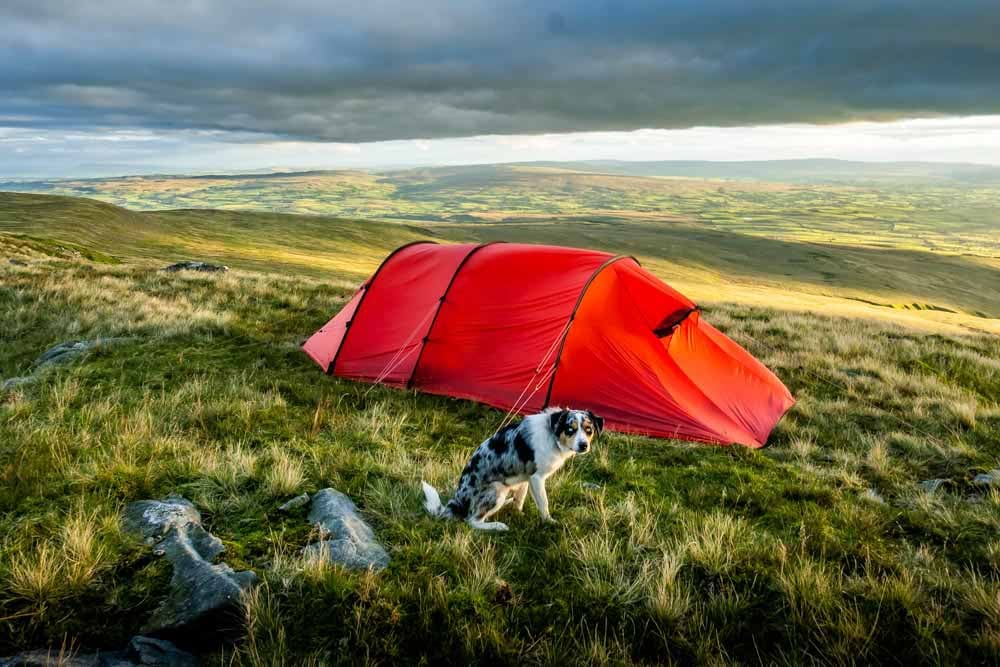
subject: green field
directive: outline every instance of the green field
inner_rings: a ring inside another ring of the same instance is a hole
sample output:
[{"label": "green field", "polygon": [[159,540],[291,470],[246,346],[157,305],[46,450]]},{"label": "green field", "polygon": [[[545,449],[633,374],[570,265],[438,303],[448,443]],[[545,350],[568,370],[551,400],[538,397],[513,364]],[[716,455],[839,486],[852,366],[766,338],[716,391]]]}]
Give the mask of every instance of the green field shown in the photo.
[{"label": "green field", "polygon": [[[205,208],[431,222],[478,222],[519,220],[582,220],[618,223],[635,221],[691,225],[701,229],[782,240],[924,250],[1000,258],[999,212],[1000,169],[954,165],[871,165],[825,161],[786,162],[753,163],[742,169],[725,163],[648,163],[564,163],[441,168],[386,172],[350,171],[238,176],[148,177],[0,183],[2,189],[95,198],[135,210]],[[835,175],[823,181],[823,172]]]},{"label": "green field", "polygon": [[[65,340],[124,335],[131,340],[45,372],[37,383],[0,394],[0,656],[44,645],[86,651],[123,646],[167,593],[170,567],[120,530],[120,512],[127,502],[180,492],[201,508],[207,528],[224,540],[226,563],[261,576],[233,638],[196,647],[209,664],[375,664],[491,661],[503,664],[994,663],[1000,658],[1000,491],[973,484],[974,475],[1000,467],[1000,274],[990,186],[960,184],[782,184],[599,174],[607,194],[581,168],[570,176],[537,167],[498,168],[495,178],[453,170],[386,175],[330,174],[246,179],[291,208],[240,199],[233,177],[219,178],[218,191],[185,189],[197,179],[148,179],[156,188],[101,181],[99,198],[129,203],[128,209],[89,199],[0,192],[0,379],[25,374],[45,348]],[[502,413],[469,402],[360,385],[326,377],[297,346],[330,317],[391,248],[425,237],[443,242],[495,239],[590,246],[635,255],[654,272],[699,301],[707,318],[776,371],[798,400],[762,451],[715,447],[610,434],[553,480],[549,494],[559,526],[542,526],[529,503],[525,516],[503,515],[512,531],[498,536],[427,518],[421,509],[420,478],[449,493],[468,454],[499,423]],[[304,511],[277,512],[284,499],[331,485],[351,495],[393,557],[382,574],[357,574],[300,557],[311,537]],[[316,179],[313,215],[213,210],[154,211],[163,197],[196,198],[183,204],[297,210],[294,179]],[[233,268],[223,275],[165,274],[158,267],[185,258],[220,260]],[[792,225],[795,197],[843,202]],[[785,212],[772,228],[742,219],[754,201],[758,211],[785,201]],[[325,180],[351,178],[359,184],[340,198],[324,210]],[[924,231],[918,237],[860,218],[859,209]],[[918,484],[937,477],[949,480],[935,492]]]}]

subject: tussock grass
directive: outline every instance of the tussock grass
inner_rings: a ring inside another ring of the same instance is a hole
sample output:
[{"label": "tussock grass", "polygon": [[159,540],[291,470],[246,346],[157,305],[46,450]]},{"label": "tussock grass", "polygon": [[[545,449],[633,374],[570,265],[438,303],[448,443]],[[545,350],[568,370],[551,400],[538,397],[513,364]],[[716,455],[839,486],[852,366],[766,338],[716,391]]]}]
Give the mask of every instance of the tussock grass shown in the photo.
[{"label": "tussock grass", "polygon": [[[907,661],[989,662],[999,655],[1000,495],[972,485],[973,474],[995,468],[1000,457],[999,342],[988,336],[932,336],[894,326],[726,304],[707,305],[705,316],[767,362],[799,398],[764,450],[752,451],[606,434],[592,454],[575,459],[548,486],[557,526],[541,525],[529,498],[524,516],[506,508],[499,517],[513,529],[504,535],[470,532],[465,525],[433,520],[423,513],[419,479],[426,479],[448,496],[471,450],[494,429],[502,414],[468,402],[344,382],[324,376],[297,350],[297,342],[328,319],[351,291],[345,287],[278,275],[168,276],[135,265],[96,265],[52,257],[37,266],[3,267],[0,318],[13,322],[11,341],[0,350],[2,376],[24,375],[42,350],[68,338],[128,334],[136,339],[41,373],[37,383],[0,395],[0,619],[0,654],[69,641],[85,650],[123,646],[165,594],[170,568],[121,532],[117,517],[126,502],[180,492],[197,503],[232,567],[255,569],[264,583],[245,598],[245,636],[233,646],[215,648],[208,660],[239,665],[426,662],[790,664]],[[315,537],[304,508],[285,514],[275,508],[290,496],[333,485],[353,498],[393,557],[391,567],[377,575],[351,572],[300,555]],[[941,477],[952,481],[934,494],[919,489],[918,481]]]}]

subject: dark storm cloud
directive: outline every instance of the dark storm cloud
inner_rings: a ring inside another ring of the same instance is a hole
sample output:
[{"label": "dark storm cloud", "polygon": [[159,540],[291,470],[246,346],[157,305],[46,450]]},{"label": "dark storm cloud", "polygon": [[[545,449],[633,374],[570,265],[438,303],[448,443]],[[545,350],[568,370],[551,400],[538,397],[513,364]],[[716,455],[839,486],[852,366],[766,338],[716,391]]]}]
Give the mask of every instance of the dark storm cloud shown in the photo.
[{"label": "dark storm cloud", "polygon": [[880,119],[919,115],[994,113],[1000,111],[1000,5],[994,0],[975,2],[580,2],[382,1],[180,2],[8,0],[0,8],[0,125],[45,128],[128,126],[254,132],[317,140],[358,141],[500,133],[521,133]]}]

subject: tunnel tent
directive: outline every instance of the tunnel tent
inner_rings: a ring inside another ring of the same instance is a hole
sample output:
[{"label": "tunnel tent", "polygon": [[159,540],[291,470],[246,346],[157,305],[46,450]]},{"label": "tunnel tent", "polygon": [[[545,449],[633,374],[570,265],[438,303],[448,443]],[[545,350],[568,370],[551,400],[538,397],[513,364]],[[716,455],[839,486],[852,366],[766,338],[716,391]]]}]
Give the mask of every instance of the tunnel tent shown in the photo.
[{"label": "tunnel tent", "polygon": [[304,350],[327,374],[477,401],[524,415],[555,405],[591,410],[605,418],[606,428],[617,431],[711,443],[763,447],[773,427],[795,401],[780,380],[758,360],[703,319],[696,304],[649,273],[634,258],[585,249],[514,243],[448,244],[421,241],[397,248],[328,323],[303,343]]}]

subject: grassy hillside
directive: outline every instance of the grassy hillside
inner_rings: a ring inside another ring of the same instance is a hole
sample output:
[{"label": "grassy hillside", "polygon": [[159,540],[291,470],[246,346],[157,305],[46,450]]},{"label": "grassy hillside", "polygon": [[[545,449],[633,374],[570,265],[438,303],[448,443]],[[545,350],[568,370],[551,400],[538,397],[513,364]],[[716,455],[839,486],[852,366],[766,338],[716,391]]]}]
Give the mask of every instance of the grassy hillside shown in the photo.
[{"label": "grassy hillside", "polygon": [[[346,299],[353,285],[299,272],[298,252],[327,240],[312,252],[334,267],[358,267],[414,230],[338,221],[221,214],[140,216],[103,208],[86,224],[58,200],[42,219],[18,216],[7,198],[2,228],[29,220],[33,239],[0,234],[0,256],[23,260],[0,263],[0,321],[4,321],[0,376],[22,375],[48,346],[69,339],[124,335],[132,340],[45,372],[37,384],[0,395],[0,656],[28,647],[117,648],[135,633],[166,593],[170,567],[120,531],[119,513],[129,501],[180,492],[197,504],[235,569],[253,568],[264,581],[246,600],[245,622],[232,643],[201,645],[207,663],[244,665],[491,661],[499,664],[646,663],[992,663],[1000,657],[1000,493],[973,485],[973,475],[995,468],[1000,457],[1000,339],[992,335],[936,335],[885,323],[729,303],[728,290],[705,302],[707,317],[775,370],[799,400],[763,451],[720,448],[610,434],[553,480],[549,494],[559,526],[542,526],[533,511],[501,517],[513,528],[508,534],[473,533],[463,524],[429,520],[421,510],[419,478],[450,489],[470,450],[495,427],[502,414],[467,402],[352,384],[324,376],[298,349],[298,341],[321,325]],[[391,554],[392,564],[379,575],[351,573],[298,555],[310,538],[304,508],[287,515],[275,509],[282,500],[330,485],[352,496]],[[273,273],[169,274],[153,270],[166,254],[197,250],[202,239],[208,251],[242,266],[273,263]],[[125,263],[92,262],[52,239],[85,232],[88,242]],[[950,480],[935,493],[918,485],[931,477]]]},{"label": "grassy hillside", "polygon": [[794,309],[887,319],[940,331],[1000,331],[1000,259],[962,256],[924,251],[769,238],[678,221],[634,219],[627,222],[579,217],[552,224],[550,220],[396,223],[371,220],[354,221],[328,217],[245,212],[189,210],[149,212],[131,211],[86,199],[0,192],[0,232],[72,243],[124,259],[167,262],[186,257],[217,260],[235,267],[362,281],[392,248],[418,238],[446,241],[506,240],[592,247],[635,256],[652,271],[700,301],[734,301]]},{"label": "grassy hillside", "polygon": [[[431,222],[493,222],[522,219],[547,220],[584,220],[623,223],[687,224],[705,230],[732,232],[771,239],[869,247],[923,250],[937,253],[1000,257],[997,204],[1000,194],[1000,169],[965,165],[839,163],[835,161],[805,161],[789,163],[569,163],[469,166],[374,173],[353,171],[263,175],[189,177],[154,176],[83,180],[0,183],[0,189],[90,197],[138,210],[205,208]],[[815,182],[818,174],[852,176],[849,182]]]}]

